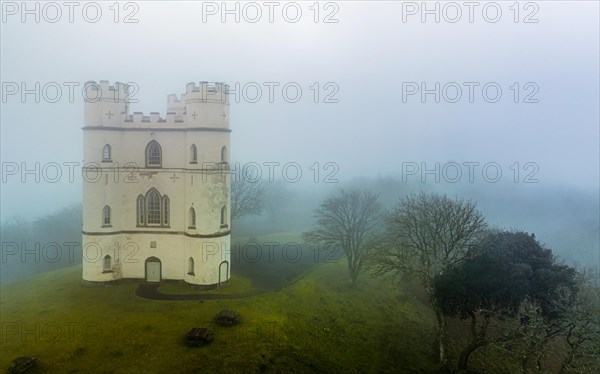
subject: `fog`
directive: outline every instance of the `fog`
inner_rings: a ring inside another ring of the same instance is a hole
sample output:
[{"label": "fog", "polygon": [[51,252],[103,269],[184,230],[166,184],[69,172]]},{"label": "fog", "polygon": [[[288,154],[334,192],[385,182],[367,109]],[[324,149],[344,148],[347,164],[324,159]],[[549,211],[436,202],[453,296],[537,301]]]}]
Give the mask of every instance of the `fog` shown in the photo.
[{"label": "fog", "polygon": [[[60,6],[61,16],[40,3],[38,14],[27,14],[18,3],[3,3],[1,148],[2,168],[1,220],[18,216],[29,222],[81,203],[83,100],[81,89],[87,80],[131,83],[137,88],[130,111],[159,112],[165,117],[167,94],[184,92],[187,81],[223,81],[236,92],[231,96],[231,155],[235,174],[243,175],[244,167],[259,167],[263,178],[283,184],[292,195],[272,230],[291,231],[304,230],[312,224],[312,211],[323,197],[340,187],[363,187],[379,193],[387,208],[409,191],[430,190],[476,201],[492,225],[532,232],[571,262],[598,262],[599,114],[599,65],[598,4],[594,2],[538,2],[535,9],[520,7],[518,14],[509,3],[499,3],[501,13],[482,13],[483,6],[475,7],[470,21],[468,7],[461,6],[461,18],[441,2],[439,14],[425,15],[401,2],[352,2],[320,3],[318,15],[308,2],[300,4],[301,14],[296,21],[293,8],[286,17],[277,7],[270,23],[267,6],[257,3],[263,14],[259,20],[246,3],[239,3],[239,19],[220,8],[222,3],[166,2],[139,2],[129,8],[122,2],[118,12],[101,2],[101,16],[82,15],[81,7],[75,8],[71,22],[68,8]],[[269,214],[239,221],[240,234],[269,225]]]}]

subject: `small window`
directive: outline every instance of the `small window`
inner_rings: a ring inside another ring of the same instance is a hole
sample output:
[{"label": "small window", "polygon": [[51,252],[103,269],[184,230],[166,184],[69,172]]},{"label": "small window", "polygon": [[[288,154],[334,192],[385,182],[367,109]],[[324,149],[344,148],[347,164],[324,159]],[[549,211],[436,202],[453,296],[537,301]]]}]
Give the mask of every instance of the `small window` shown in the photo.
[{"label": "small window", "polygon": [[189,228],[195,228],[196,226],[196,217],[195,210],[192,206],[189,210],[189,221],[190,223]]},{"label": "small window", "polygon": [[223,146],[221,150],[221,162],[227,162],[227,147],[225,146]]},{"label": "small window", "polygon": [[102,160],[103,161],[111,161],[111,146],[108,144],[107,144],[103,147]]},{"label": "small window", "polygon": [[163,225],[168,226],[169,224],[169,206],[170,202],[168,197],[166,195],[162,197],[163,210],[162,208],[163,221]]},{"label": "small window", "polygon": [[190,257],[188,261],[188,275],[194,275],[194,261],[192,257]]},{"label": "small window", "polygon": [[190,151],[190,163],[197,163],[197,149],[195,145],[192,145]]},{"label": "small window", "polygon": [[147,144],[146,151],[146,167],[161,167],[162,157],[162,153],[160,145],[154,140]]},{"label": "small window", "polygon": [[227,225],[227,211],[226,206],[223,206],[221,209],[221,225],[222,227],[226,227]]},{"label": "small window", "polygon": [[111,209],[108,205],[103,208],[103,226],[110,226],[111,224]]},{"label": "small window", "polygon": [[142,226],[145,225],[145,201],[144,197],[140,195],[137,199],[137,222],[138,226]]},{"label": "small window", "polygon": [[112,265],[111,262],[111,257],[108,255],[106,255],[103,260],[103,272],[110,272],[111,270]]}]

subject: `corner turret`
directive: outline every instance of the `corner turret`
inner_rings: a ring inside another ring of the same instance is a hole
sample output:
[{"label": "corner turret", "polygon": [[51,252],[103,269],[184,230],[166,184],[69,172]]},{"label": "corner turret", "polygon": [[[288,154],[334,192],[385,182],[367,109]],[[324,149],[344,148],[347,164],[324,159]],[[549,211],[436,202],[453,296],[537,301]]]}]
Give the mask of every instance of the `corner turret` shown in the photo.
[{"label": "corner turret", "polygon": [[108,81],[103,80],[98,83],[94,81],[89,81],[85,83],[83,92],[84,94],[84,126],[118,126],[127,118],[128,110],[129,86],[120,82],[116,82],[111,87]]}]

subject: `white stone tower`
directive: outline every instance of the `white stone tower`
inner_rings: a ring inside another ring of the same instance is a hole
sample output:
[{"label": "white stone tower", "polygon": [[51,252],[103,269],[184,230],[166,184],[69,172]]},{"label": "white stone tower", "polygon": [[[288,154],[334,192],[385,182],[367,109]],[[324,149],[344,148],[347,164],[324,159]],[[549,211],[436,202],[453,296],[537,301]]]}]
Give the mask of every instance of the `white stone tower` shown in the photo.
[{"label": "white stone tower", "polygon": [[223,83],[187,83],[185,94],[179,98],[174,94],[169,95],[166,118],[153,111],[148,117],[138,112],[129,115],[129,86],[118,82],[111,87],[107,81],[85,83],[86,100],[84,110],[83,229],[83,283],[89,285],[110,283],[124,279],[144,279],[149,282],[160,282],[166,280],[181,280],[200,287],[212,288],[228,283],[230,276],[230,179],[228,163],[230,138],[228,86]]}]

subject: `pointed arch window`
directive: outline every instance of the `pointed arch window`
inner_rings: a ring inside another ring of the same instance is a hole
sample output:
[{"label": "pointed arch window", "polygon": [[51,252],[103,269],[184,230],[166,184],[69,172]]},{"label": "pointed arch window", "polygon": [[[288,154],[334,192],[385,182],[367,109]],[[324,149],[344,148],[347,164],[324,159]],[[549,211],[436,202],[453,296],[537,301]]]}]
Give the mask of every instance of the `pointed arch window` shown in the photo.
[{"label": "pointed arch window", "polygon": [[106,255],[103,259],[103,272],[111,272],[112,263],[111,258],[109,255]]},{"label": "pointed arch window", "polygon": [[227,147],[225,146],[224,145],[221,149],[221,162],[227,162]]},{"label": "pointed arch window", "polygon": [[194,261],[192,257],[190,257],[188,261],[188,275],[195,275],[194,272]]},{"label": "pointed arch window", "polygon": [[146,148],[146,167],[161,167],[162,163],[162,151],[160,146],[158,142],[154,140],[150,141]]},{"label": "pointed arch window", "polygon": [[137,210],[136,214],[137,218],[137,226],[157,226],[168,227],[170,223],[170,200],[167,195],[162,196],[156,189],[152,188],[147,192],[145,196],[139,195],[136,202]]},{"label": "pointed arch window", "polygon": [[111,224],[111,209],[107,204],[103,209],[103,216],[102,221],[103,223],[103,227],[112,225]]},{"label": "pointed arch window", "polygon": [[152,189],[147,193],[146,197],[147,225],[161,225],[161,198],[159,193],[154,189]]},{"label": "pointed arch window", "polygon": [[145,224],[145,202],[144,198],[141,194],[137,199],[137,225],[140,226],[144,226]]},{"label": "pointed arch window", "polygon": [[164,226],[168,226],[169,224],[169,209],[170,201],[168,197],[169,196],[164,195],[162,198],[162,213],[161,211],[162,217],[162,225]]},{"label": "pointed arch window", "polygon": [[189,228],[196,228],[196,215],[195,210],[192,206],[189,210],[189,219],[190,225],[189,223]]},{"label": "pointed arch window", "polygon": [[193,143],[190,149],[190,163],[197,163],[197,148]]},{"label": "pointed arch window", "polygon": [[107,144],[103,147],[102,156],[102,162],[111,161],[111,146],[108,144]]}]

